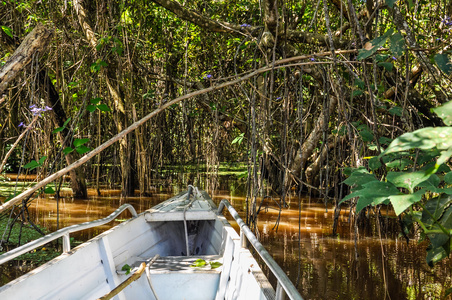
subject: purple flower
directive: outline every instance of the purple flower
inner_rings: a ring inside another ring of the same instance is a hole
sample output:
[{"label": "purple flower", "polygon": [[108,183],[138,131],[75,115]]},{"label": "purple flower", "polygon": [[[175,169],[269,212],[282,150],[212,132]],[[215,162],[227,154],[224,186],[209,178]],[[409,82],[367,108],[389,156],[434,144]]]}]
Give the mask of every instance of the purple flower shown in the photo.
[{"label": "purple flower", "polygon": [[47,111],[52,110],[52,108],[48,106],[45,106],[45,109],[44,107],[43,111]]},{"label": "purple flower", "polygon": [[34,115],[40,114],[42,111],[42,109],[40,108],[35,107],[31,109],[31,111],[33,114]]},{"label": "purple flower", "polygon": [[394,56],[392,56],[393,61],[394,60],[396,60],[398,59]]},{"label": "purple flower", "polygon": [[446,16],[440,21],[443,23],[447,26],[452,26],[452,21],[450,16]]},{"label": "purple flower", "polygon": [[23,122],[19,122],[21,123],[17,126],[20,127],[25,127],[25,124]]},{"label": "purple flower", "polygon": [[315,61],[315,58],[311,57],[310,59],[311,61]]},{"label": "purple flower", "polygon": [[282,97],[277,97],[276,100],[278,100],[282,99]]},{"label": "purple flower", "polygon": [[37,105],[33,104],[28,107],[31,109],[32,109],[36,107],[36,106]]},{"label": "purple flower", "polygon": [[202,78],[204,79],[208,79],[212,78],[212,75],[211,74],[207,74],[207,75]]}]

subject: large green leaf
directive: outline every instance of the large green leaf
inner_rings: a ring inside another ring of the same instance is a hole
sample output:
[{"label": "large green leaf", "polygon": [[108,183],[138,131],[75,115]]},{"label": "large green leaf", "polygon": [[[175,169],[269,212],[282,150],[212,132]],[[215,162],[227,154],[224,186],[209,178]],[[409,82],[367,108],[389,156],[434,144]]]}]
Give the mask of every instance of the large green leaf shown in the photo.
[{"label": "large green leaf", "polygon": [[381,155],[384,155],[389,153],[398,152],[415,148],[423,149],[427,150],[435,147],[440,150],[444,150],[448,149],[452,147],[452,127],[428,127],[417,130],[413,132],[406,133],[395,139]]},{"label": "large green leaf", "polygon": [[89,140],[88,138],[87,138],[83,138],[85,139],[75,139],[73,143],[74,147],[79,147],[84,144],[90,141]]},{"label": "large green leaf", "polygon": [[438,107],[430,109],[434,112],[435,113],[443,120],[446,125],[451,126],[452,124],[452,101],[450,101]]},{"label": "large green leaf", "polygon": [[428,179],[418,184],[418,185],[416,186],[425,188],[428,190],[432,192],[441,192],[442,189],[438,187],[441,181],[439,177],[435,174],[432,174]]},{"label": "large green leaf", "polygon": [[361,137],[364,142],[369,142],[373,140],[374,138],[373,132],[367,129],[364,129],[359,132],[359,133]]},{"label": "large green leaf", "polygon": [[357,58],[359,60],[365,59],[374,54],[378,49],[384,45],[389,37],[393,34],[394,30],[395,29],[390,28],[390,29],[386,31],[383,35],[376,38],[369,42],[372,44],[372,48],[368,50],[364,49],[360,49]]},{"label": "large green leaf", "polygon": [[82,155],[92,150],[90,148],[83,145],[80,146],[75,148],[76,151],[81,155]]},{"label": "large green leaf", "polygon": [[434,57],[434,59],[436,63],[441,70],[448,75],[450,75],[452,72],[452,64],[447,54],[436,54]]},{"label": "large green leaf", "polygon": [[447,257],[447,255],[444,249],[445,248],[439,247],[435,248],[434,248],[427,250],[427,254],[426,259],[427,262],[430,267],[433,267],[434,263],[435,263]]},{"label": "large green leaf", "polygon": [[368,162],[369,169],[371,170],[375,170],[381,167],[381,165],[380,158],[376,156],[375,156],[371,158],[370,158]]},{"label": "large green leaf", "polygon": [[30,161],[32,162],[27,163],[24,167],[25,169],[29,169],[32,170],[39,166],[39,163],[34,160]]},{"label": "large green leaf", "polygon": [[409,189],[410,193],[413,193],[415,187],[416,187],[421,183],[429,179],[430,175],[426,175],[426,173],[422,171],[417,171],[415,172],[388,172],[387,177],[386,177],[388,181],[392,183],[397,187]]},{"label": "large green leaf", "polygon": [[99,104],[101,105],[97,105],[97,109],[98,109],[103,112],[109,112],[112,110],[105,104]]},{"label": "large green leaf", "polygon": [[387,70],[385,71],[391,72],[394,66],[391,62],[379,62],[378,65],[379,66],[383,67]]},{"label": "large green leaf", "polygon": [[373,206],[381,204],[387,201],[390,195],[399,194],[399,190],[392,184],[388,182],[381,182],[377,180],[363,184],[361,189],[356,190],[342,199],[341,202],[348,200],[355,197],[358,197],[358,200],[356,204],[356,212],[360,211],[364,208],[369,205],[373,205]]},{"label": "large green leaf", "polygon": [[393,195],[389,196],[390,201],[393,206],[395,212],[397,216],[399,215],[412,205],[420,201],[422,197],[422,192],[418,192],[413,194]]},{"label": "large green leaf", "polygon": [[362,188],[362,185],[371,181],[378,181],[373,174],[370,174],[364,167],[360,167],[360,168],[353,170],[353,171],[350,176],[345,180],[342,182],[352,187],[353,190],[357,190]]},{"label": "large green leaf", "polygon": [[448,207],[452,201],[452,197],[448,195],[441,195],[443,196],[436,197],[432,199],[431,199],[425,203],[424,208],[425,208],[422,213],[422,222],[426,225],[431,225],[435,222],[434,221],[431,216],[436,219],[438,220],[443,214],[447,206]]},{"label": "large green leaf", "polygon": [[96,110],[96,106],[90,104],[88,105],[87,106],[87,110],[92,113],[93,112]]},{"label": "large green leaf", "polygon": [[399,32],[396,33],[390,37],[390,51],[396,56],[400,56],[403,54],[405,43],[405,41],[401,33]]},{"label": "large green leaf", "polygon": [[385,2],[388,6],[392,8],[397,0],[385,0]]},{"label": "large green leaf", "polygon": [[444,180],[445,182],[449,184],[452,184],[452,172],[449,172],[445,175]]},{"label": "large green leaf", "polygon": [[393,160],[386,163],[386,166],[389,168],[397,169],[399,170],[403,170],[413,164],[413,161],[409,159],[405,158],[400,158]]}]

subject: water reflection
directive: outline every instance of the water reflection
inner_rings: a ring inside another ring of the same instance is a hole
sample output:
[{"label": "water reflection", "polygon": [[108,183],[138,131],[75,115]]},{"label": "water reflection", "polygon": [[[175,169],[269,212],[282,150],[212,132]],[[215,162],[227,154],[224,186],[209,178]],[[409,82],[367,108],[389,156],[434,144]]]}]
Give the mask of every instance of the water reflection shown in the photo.
[{"label": "water reflection", "polygon": [[[278,231],[273,230],[279,213],[274,204],[261,212],[258,218],[259,239],[296,284],[305,299],[426,299],[439,298],[452,283],[450,274],[451,264],[449,259],[438,264],[434,269],[430,269],[425,262],[425,243],[418,245],[414,240],[407,244],[405,240],[397,236],[398,227],[395,219],[389,219],[386,225],[387,229],[380,238],[374,224],[369,224],[361,231],[355,252],[353,228],[349,222],[349,210],[342,210],[339,218],[338,237],[332,237],[333,215],[334,210],[330,207],[325,208],[324,204],[306,198],[301,201],[301,213],[299,214],[298,199],[289,199],[289,208],[282,211]],[[125,202],[130,203],[136,208],[137,212],[141,212],[165,200],[180,191],[162,189],[153,193],[150,197],[129,197],[126,202],[116,190],[102,190],[100,196],[90,190],[90,200],[73,200],[69,197],[59,200],[59,228],[105,217]],[[53,231],[57,229],[57,204],[55,198],[36,199],[29,208],[35,222]],[[219,190],[212,197],[217,204],[223,198],[228,199],[243,217],[246,205],[245,199],[241,194],[227,190]],[[94,229],[83,231],[73,236],[77,239],[86,240],[117,224],[119,220]],[[130,214],[126,211],[119,218],[129,218]],[[264,270],[272,280],[269,270]],[[238,225],[231,221],[236,230]]]}]

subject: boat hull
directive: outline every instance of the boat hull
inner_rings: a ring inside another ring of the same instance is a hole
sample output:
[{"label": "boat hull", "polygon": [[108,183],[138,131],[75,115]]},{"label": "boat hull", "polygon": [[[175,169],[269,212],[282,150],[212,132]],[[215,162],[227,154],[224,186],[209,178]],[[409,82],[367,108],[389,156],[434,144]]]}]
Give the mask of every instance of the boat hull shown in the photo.
[{"label": "boat hull", "polygon": [[[206,202],[199,202],[181,215],[181,205],[175,205],[187,196],[181,194],[165,202],[168,205],[160,205],[116,226],[81,245],[0,288],[0,299],[96,299],[108,293],[129,277],[122,269],[125,264],[133,268],[159,254],[160,258],[149,268],[149,277],[157,297],[153,293],[146,275],[142,276],[124,289],[113,299],[248,299],[274,299],[275,292],[249,251],[241,246],[239,236],[224,217],[216,214],[216,208],[206,193],[203,196]],[[201,268],[191,266],[198,259],[204,260],[207,264]],[[209,262],[222,264],[219,268],[211,268]]]}]

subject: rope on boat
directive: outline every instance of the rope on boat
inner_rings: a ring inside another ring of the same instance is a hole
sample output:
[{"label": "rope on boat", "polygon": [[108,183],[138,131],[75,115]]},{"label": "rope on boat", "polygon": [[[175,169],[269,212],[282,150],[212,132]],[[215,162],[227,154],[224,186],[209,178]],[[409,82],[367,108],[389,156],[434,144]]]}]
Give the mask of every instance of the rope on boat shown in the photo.
[{"label": "rope on boat", "polygon": [[192,204],[196,198],[197,197],[193,197],[193,198],[190,202],[190,196],[193,191],[194,190],[198,192],[199,193],[196,188],[191,185],[188,186],[187,201],[189,201],[189,202],[184,208],[183,214],[184,222],[185,235],[186,245],[186,256],[190,256],[189,241],[188,230],[187,226],[186,213],[187,210]]},{"label": "rope on boat", "polygon": [[156,300],[160,300],[159,299],[153,287],[151,280],[150,268],[153,263],[160,257],[157,253],[150,261],[147,265],[146,268],[146,273],[148,282],[150,286],[152,292]]}]

